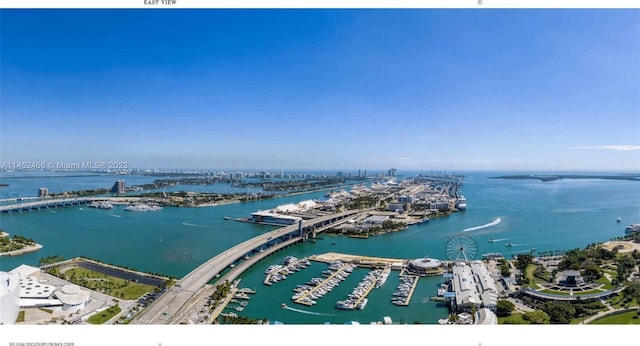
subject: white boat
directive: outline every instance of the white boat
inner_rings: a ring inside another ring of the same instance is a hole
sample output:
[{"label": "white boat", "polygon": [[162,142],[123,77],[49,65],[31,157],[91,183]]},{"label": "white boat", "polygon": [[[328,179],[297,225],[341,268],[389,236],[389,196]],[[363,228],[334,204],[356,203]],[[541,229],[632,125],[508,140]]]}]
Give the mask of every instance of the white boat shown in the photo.
[{"label": "white boat", "polygon": [[350,302],[346,301],[338,301],[335,307],[339,309],[346,310],[353,310],[354,308],[354,307]]},{"label": "white boat", "polygon": [[364,309],[364,308],[366,305],[368,301],[368,298],[365,298],[359,302],[356,306],[356,308],[360,310]]},{"label": "white boat", "polygon": [[512,247],[513,245],[514,244],[510,242],[505,245],[508,247]]}]

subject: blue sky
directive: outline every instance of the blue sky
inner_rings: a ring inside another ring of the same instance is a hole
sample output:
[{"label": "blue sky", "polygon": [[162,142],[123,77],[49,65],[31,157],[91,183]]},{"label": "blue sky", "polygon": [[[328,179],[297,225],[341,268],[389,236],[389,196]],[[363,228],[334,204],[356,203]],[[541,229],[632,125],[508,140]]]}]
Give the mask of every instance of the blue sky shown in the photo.
[{"label": "blue sky", "polygon": [[1,10],[0,160],[4,162],[39,161],[125,161],[132,167],[184,168],[357,169],[551,170],[640,170],[640,10],[428,10]]}]

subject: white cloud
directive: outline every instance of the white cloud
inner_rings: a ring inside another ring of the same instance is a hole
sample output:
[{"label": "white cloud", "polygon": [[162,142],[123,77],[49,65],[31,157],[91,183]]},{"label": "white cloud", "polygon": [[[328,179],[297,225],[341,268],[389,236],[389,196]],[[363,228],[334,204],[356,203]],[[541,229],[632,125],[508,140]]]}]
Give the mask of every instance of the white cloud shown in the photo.
[{"label": "white cloud", "polygon": [[573,149],[585,149],[589,150],[591,149],[602,150],[606,150],[627,151],[640,150],[640,146],[628,145],[601,145],[599,146],[574,146],[570,148]]}]

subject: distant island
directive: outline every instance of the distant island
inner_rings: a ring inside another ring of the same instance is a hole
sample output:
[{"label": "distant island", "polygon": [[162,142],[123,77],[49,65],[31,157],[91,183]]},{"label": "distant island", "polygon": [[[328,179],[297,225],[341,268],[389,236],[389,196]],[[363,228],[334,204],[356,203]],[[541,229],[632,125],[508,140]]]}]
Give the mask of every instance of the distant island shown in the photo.
[{"label": "distant island", "polygon": [[640,174],[631,174],[609,175],[535,175],[506,175],[502,176],[490,177],[488,178],[495,179],[534,179],[542,181],[553,181],[563,179],[600,179],[617,180],[621,180],[640,181]]}]

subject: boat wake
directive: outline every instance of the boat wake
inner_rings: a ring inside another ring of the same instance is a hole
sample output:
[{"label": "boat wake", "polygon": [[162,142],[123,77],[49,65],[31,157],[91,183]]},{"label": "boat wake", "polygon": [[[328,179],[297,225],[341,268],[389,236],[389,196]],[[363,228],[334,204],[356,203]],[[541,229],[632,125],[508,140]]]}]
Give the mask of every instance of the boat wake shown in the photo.
[{"label": "boat wake", "polygon": [[499,217],[493,221],[484,225],[463,229],[462,232],[467,232],[481,229],[486,228],[497,225],[498,224],[501,222],[501,218]]},{"label": "boat wake", "polygon": [[315,312],[307,311],[290,307],[288,306],[283,307],[283,308],[289,310],[305,314],[313,315],[326,316],[335,316],[332,314],[328,314]]},{"label": "boat wake", "polygon": [[121,215],[113,214],[107,214],[114,217],[119,217],[117,218],[123,217]]},{"label": "boat wake", "polygon": [[498,242],[507,240],[510,238],[501,238],[499,239],[492,239],[488,241],[490,242]]},{"label": "boat wake", "polygon": [[182,225],[194,227],[207,227],[206,225],[192,224],[193,223],[182,222]]}]

